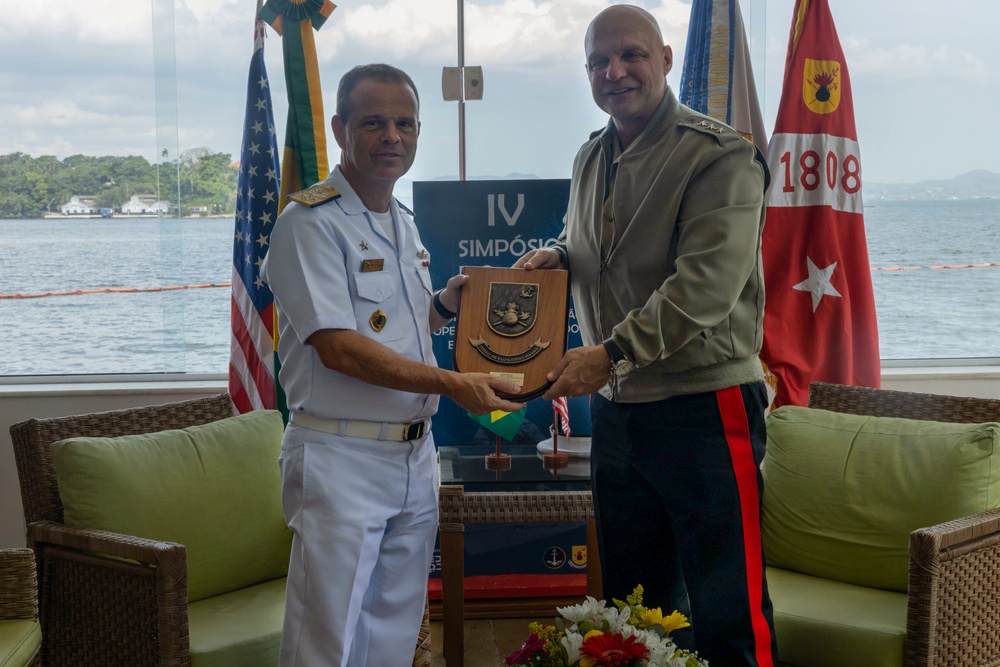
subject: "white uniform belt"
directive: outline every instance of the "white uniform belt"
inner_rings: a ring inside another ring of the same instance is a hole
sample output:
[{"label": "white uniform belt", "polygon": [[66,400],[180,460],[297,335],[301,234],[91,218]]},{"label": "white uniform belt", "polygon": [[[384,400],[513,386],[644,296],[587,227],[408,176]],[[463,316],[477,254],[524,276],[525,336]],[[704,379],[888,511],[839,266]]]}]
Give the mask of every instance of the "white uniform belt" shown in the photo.
[{"label": "white uniform belt", "polygon": [[341,419],[326,419],[300,412],[292,412],[290,416],[291,422],[299,426],[336,435],[387,441],[406,441],[418,439],[429,433],[431,424],[429,419],[410,423],[396,423]]}]

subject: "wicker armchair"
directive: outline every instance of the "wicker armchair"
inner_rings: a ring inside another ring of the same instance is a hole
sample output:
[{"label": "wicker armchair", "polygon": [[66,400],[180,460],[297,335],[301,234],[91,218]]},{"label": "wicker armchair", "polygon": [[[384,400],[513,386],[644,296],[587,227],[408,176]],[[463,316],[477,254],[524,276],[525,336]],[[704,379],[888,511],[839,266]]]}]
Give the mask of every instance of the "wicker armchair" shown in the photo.
[{"label": "wicker armchair", "polygon": [[66,526],[49,445],[61,439],[79,436],[115,437],[205,424],[234,415],[231,401],[227,393],[212,397],[150,407],[49,419],[31,419],[10,426],[30,547],[35,551],[41,583],[40,611],[43,630],[43,662],[52,665],[189,665],[185,549],[180,545]]},{"label": "wicker armchair", "polygon": [[[7,646],[0,640],[0,661],[5,665],[38,667],[42,664],[40,650],[35,649],[34,657],[30,657],[32,642],[37,647],[40,638],[37,627],[38,613],[36,572],[34,554],[30,549],[2,549],[0,553],[0,624],[29,621],[37,623],[35,627],[23,623],[2,634],[15,642],[16,646]],[[4,662],[14,649],[24,656],[27,661]]]},{"label": "wicker armchair", "polygon": [[[1000,665],[1000,509],[986,512],[914,531],[909,542],[909,574],[904,665],[908,667],[934,667],[940,665]],[[809,407],[852,414],[961,423],[1000,422],[1000,400],[958,397],[816,383],[810,386]]]},{"label": "wicker armchair", "polygon": [[[44,635],[42,654],[43,663],[62,667],[103,665],[116,666],[191,666],[188,618],[188,594],[186,552],[182,545],[63,525],[63,510],[50,449],[51,442],[72,437],[111,437],[149,433],[210,423],[234,415],[228,393],[210,397],[133,409],[49,419],[30,419],[10,427],[17,465],[28,535],[28,545],[35,551],[41,583],[40,616]],[[413,664],[430,665],[430,638],[427,612]]]}]

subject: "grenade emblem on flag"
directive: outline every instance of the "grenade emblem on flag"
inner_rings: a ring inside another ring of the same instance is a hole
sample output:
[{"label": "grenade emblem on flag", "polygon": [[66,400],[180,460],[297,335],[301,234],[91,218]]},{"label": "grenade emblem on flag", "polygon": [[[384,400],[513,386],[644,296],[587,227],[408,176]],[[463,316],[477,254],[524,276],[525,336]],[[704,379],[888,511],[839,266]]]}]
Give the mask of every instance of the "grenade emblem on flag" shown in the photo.
[{"label": "grenade emblem on flag", "polygon": [[841,70],[840,63],[834,61],[806,59],[803,72],[803,101],[810,110],[819,114],[828,114],[834,112],[838,108],[841,97]]}]

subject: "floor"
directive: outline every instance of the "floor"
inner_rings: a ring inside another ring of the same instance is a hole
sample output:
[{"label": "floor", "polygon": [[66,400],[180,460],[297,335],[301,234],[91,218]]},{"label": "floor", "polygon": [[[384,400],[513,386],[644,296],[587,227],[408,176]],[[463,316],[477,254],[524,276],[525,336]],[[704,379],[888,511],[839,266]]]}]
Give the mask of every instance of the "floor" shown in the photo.
[{"label": "floor", "polygon": [[[523,641],[528,635],[527,625],[533,620],[541,622],[551,623],[554,618],[501,619],[472,619],[465,621],[465,652],[464,667],[496,667],[503,664],[503,657],[520,648]],[[432,652],[431,667],[445,667],[443,655],[442,624],[438,621],[431,621]]]}]

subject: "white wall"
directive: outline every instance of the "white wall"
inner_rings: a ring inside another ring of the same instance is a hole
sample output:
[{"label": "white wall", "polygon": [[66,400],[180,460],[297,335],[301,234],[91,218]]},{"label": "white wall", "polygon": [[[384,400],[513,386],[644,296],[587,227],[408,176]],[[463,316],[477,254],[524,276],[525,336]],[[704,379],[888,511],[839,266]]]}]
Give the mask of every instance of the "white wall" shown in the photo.
[{"label": "white wall", "polygon": [[[25,529],[17,475],[8,425],[33,417],[42,418],[95,412],[196,398],[226,391],[225,378],[205,380],[172,380],[125,383],[119,381],[51,384],[47,385],[0,385],[0,504],[0,548],[25,546]],[[985,366],[940,367],[930,366],[911,367],[896,366],[883,369],[882,386],[888,389],[992,398],[1000,398],[1000,366]]]}]

